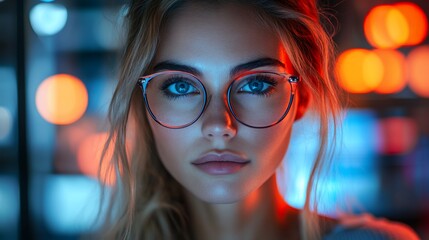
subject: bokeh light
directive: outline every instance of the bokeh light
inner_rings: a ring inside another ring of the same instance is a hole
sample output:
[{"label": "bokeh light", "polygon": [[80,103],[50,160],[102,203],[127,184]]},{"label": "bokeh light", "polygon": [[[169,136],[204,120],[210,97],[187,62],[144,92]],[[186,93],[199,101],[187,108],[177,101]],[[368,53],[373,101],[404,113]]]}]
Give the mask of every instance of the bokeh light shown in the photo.
[{"label": "bokeh light", "polygon": [[409,28],[406,20],[402,13],[391,5],[380,5],[373,8],[368,14],[365,18],[364,23],[364,32],[367,39],[370,44],[375,47],[380,48],[396,48],[405,43],[408,38],[409,32]]},{"label": "bokeh light", "polygon": [[[108,133],[95,133],[97,134],[92,134],[85,138],[81,143],[78,148],[77,156],[77,160],[80,171],[84,174],[94,178],[98,178],[98,173],[100,162],[101,157],[104,146],[108,138]],[[113,170],[109,168],[107,164],[103,164],[101,168],[101,177],[106,177],[98,180],[107,185],[113,185],[115,182],[115,174]],[[109,160],[113,157],[113,144],[111,144],[106,153],[103,159]]]},{"label": "bokeh light", "polygon": [[58,129],[57,134],[57,142],[58,146],[63,146],[71,152],[77,152],[78,148],[80,144],[88,135],[96,133],[98,128],[100,124],[100,120],[93,117],[84,117],[74,124],[64,126]]},{"label": "bokeh light", "polygon": [[33,7],[30,11],[30,22],[33,29],[38,35],[43,36],[53,35],[57,33],[63,29],[66,24],[68,15],[67,10],[64,6],[59,4],[53,3],[39,3]]},{"label": "bokeh light", "polygon": [[65,74],[59,74],[50,77],[43,81],[36,91],[36,104],[38,111],[43,118],[49,122],[55,124],[63,125],[72,123],[78,120],[85,113],[88,103],[88,93],[86,88],[82,81],[73,76]]},{"label": "bokeh light", "polygon": [[399,46],[403,45],[409,37],[410,33],[410,30],[411,26],[409,26],[407,20],[403,14],[399,10],[394,7],[388,11],[386,16],[385,25],[388,35],[394,44],[396,44]]},{"label": "bokeh light", "polygon": [[13,129],[17,121],[15,118],[18,109],[17,100],[17,87],[16,69],[10,66],[6,66],[0,65],[0,144],[7,145],[14,144],[13,137],[14,139]]},{"label": "bokeh light", "polygon": [[405,154],[411,151],[415,146],[417,142],[417,135],[418,135],[416,122],[412,118],[398,117],[392,117],[379,120],[378,127],[379,140],[377,144],[377,148],[379,153],[388,155]]},{"label": "bokeh light", "polygon": [[412,3],[406,2],[402,2],[392,5],[379,5],[371,9],[365,18],[364,23],[364,32],[368,41],[373,47],[380,48],[387,48],[391,49],[400,47],[404,45],[415,45],[421,43],[427,35],[427,18],[426,16],[420,7]]},{"label": "bokeh light", "polygon": [[429,98],[429,76],[428,72],[429,64],[429,46],[425,45],[416,48],[412,50],[409,54],[407,58],[407,67],[409,86],[416,94],[420,96]]},{"label": "bokeh light", "polygon": [[0,141],[6,139],[11,131],[13,123],[13,121],[12,116],[10,112],[7,108],[3,107],[0,106]]},{"label": "bokeh light", "polygon": [[75,173],[80,172],[79,168],[77,164],[77,155],[78,149],[82,141],[91,134],[97,133],[103,125],[102,120],[93,115],[88,116],[84,116],[78,121],[72,124],[59,127],[56,128],[55,153],[54,160],[53,164],[57,172],[66,173]]},{"label": "bokeh light", "polygon": [[406,85],[405,70],[405,59],[404,55],[400,52],[396,50],[377,49],[372,51],[381,59],[382,63],[383,61],[384,73],[381,82],[375,90],[375,92],[383,94],[388,94],[400,92]]},{"label": "bokeh light", "polygon": [[[2,174],[0,177],[0,233],[4,233],[4,230],[14,229],[18,224],[20,208],[19,203],[20,199],[19,198],[19,187],[18,178],[14,176],[9,176]],[[3,239],[10,239],[8,238],[0,238]],[[2,237],[5,235],[0,235]]]},{"label": "bokeh light", "polygon": [[424,12],[420,7],[413,3],[409,2],[400,2],[402,3],[395,4],[394,7],[401,12],[401,13],[405,18],[409,27],[409,32],[408,37],[403,45],[416,45],[422,42],[426,38],[427,34],[428,26],[427,17]]},{"label": "bokeh light", "polygon": [[336,66],[340,85],[347,91],[353,93],[367,93],[372,91],[379,86],[383,79],[384,69],[382,60],[376,54],[371,51],[363,49],[349,49],[341,54],[338,59]]},{"label": "bokeh light", "polygon": [[[43,202],[40,208],[45,225],[53,234],[65,236],[80,235],[92,232],[100,227],[100,222],[97,218],[101,206],[102,217],[105,212],[105,206],[100,205],[100,186],[97,181],[83,176],[67,174],[54,174],[45,176],[42,187],[43,191]],[[64,236],[59,239],[64,239]]]},{"label": "bokeh light", "polygon": [[[322,167],[318,185],[314,192],[320,194],[318,200],[318,211],[323,214],[334,216],[339,213],[340,208],[349,212],[354,207],[350,201],[355,200],[360,204],[372,208],[376,202],[376,197],[380,189],[380,182],[377,175],[376,160],[377,152],[375,148],[376,139],[375,134],[377,125],[376,114],[369,110],[348,110],[343,121],[342,135],[336,139],[330,138],[329,143],[337,143],[341,142],[341,146],[336,148],[335,155],[336,163],[334,169],[327,165]],[[302,208],[305,201],[306,189],[314,159],[316,158],[319,144],[318,137],[318,118],[313,112],[305,115],[303,119],[295,123],[297,125],[293,128],[290,146],[295,146],[289,149],[282,164],[277,169],[276,176],[279,189],[287,202],[295,208]],[[342,139],[347,140],[342,143]]]}]

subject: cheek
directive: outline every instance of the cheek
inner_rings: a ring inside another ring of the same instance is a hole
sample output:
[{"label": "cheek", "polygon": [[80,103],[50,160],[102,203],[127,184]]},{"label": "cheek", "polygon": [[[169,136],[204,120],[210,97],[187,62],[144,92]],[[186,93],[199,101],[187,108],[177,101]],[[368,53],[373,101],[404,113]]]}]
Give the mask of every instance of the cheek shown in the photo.
[{"label": "cheek", "polygon": [[180,167],[188,160],[190,147],[193,143],[193,139],[195,139],[195,133],[194,129],[190,127],[183,129],[170,129],[163,127],[152,120],[151,119],[150,124],[155,141],[155,145],[159,156],[163,164],[172,175],[176,175],[175,172],[179,171]]},{"label": "cheek", "polygon": [[261,135],[261,142],[266,143],[263,147],[267,149],[266,153],[271,159],[275,159],[275,161],[273,160],[277,166],[283,160],[287,150],[289,147],[292,129],[295,119],[294,118],[297,108],[295,103],[292,108],[284,120],[277,125],[267,129],[266,133]]},{"label": "cheek", "polygon": [[253,133],[246,137],[248,139],[255,139],[250,142],[249,148],[254,152],[256,159],[260,159],[263,164],[277,165],[282,161],[287,150],[289,145],[290,140],[293,121],[292,117],[288,117],[277,125],[266,129],[262,129]]},{"label": "cheek", "polygon": [[263,164],[268,164],[271,166],[277,167],[283,159],[288,147],[290,139],[291,131],[290,127],[277,127],[271,129],[267,132],[263,134],[258,134],[259,141],[252,146],[255,151],[257,158],[261,160]]},{"label": "cheek", "polygon": [[[163,129],[163,127],[161,126],[155,126],[151,128],[154,136],[155,142],[156,147],[159,155],[163,161],[163,163],[165,159],[171,159],[172,156],[175,156],[180,157],[180,149],[184,149],[185,148],[185,144],[186,139],[183,135],[175,133],[168,129]],[[179,135],[181,139],[180,141],[179,139]]]}]

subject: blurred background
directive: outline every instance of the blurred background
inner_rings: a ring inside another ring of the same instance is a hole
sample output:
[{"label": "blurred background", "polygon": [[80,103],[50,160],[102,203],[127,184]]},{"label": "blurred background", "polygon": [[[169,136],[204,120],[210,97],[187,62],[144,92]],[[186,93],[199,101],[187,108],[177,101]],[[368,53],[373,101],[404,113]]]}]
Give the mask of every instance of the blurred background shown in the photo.
[{"label": "blurred background", "polygon": [[[98,206],[100,188],[96,176],[100,147],[105,140],[107,127],[106,114],[117,76],[119,53],[123,40],[123,18],[127,8],[122,0],[103,1],[99,0],[0,0],[0,239],[76,239],[98,228],[94,222]],[[384,217],[409,224],[424,239],[429,239],[429,48],[428,28],[429,0],[402,1],[386,0],[326,0],[322,2],[336,28],[335,40],[338,52],[336,67],[341,86],[349,95],[349,102],[343,123],[342,143],[335,157],[335,169],[321,184],[322,199],[320,210],[323,214],[336,215],[340,211],[369,212],[378,217]],[[306,159],[311,157],[317,142],[309,140],[314,133],[311,115],[296,124],[293,134],[293,144],[279,173],[283,195],[292,206],[302,207],[309,168]]]}]

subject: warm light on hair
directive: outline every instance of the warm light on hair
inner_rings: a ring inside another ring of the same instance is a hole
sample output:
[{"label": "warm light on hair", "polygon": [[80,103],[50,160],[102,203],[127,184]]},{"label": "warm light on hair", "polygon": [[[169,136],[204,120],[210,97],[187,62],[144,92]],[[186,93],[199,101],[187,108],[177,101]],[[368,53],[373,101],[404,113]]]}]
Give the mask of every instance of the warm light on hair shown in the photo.
[{"label": "warm light on hair", "polygon": [[54,124],[63,125],[70,124],[81,118],[85,112],[88,104],[88,95],[87,90],[82,81],[75,77],[67,74],[57,74],[59,75],[54,75],[44,80],[37,89],[36,96],[36,107],[41,116],[47,121]]}]

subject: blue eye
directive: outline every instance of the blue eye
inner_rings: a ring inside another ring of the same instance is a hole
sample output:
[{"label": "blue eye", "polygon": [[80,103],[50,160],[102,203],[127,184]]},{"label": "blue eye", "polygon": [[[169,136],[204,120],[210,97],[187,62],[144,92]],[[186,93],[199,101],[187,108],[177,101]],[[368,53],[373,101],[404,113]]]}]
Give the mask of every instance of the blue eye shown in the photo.
[{"label": "blue eye", "polygon": [[166,81],[162,84],[161,89],[164,94],[169,97],[181,97],[195,95],[200,93],[200,91],[191,83],[187,80],[182,78],[171,78]]},{"label": "blue eye", "polygon": [[191,92],[192,92],[193,88],[189,83],[185,82],[178,82],[171,84],[167,89],[171,92],[178,95],[181,94],[187,94]]},{"label": "blue eye", "polygon": [[262,76],[251,76],[246,78],[245,80],[245,84],[243,85],[238,89],[238,93],[246,93],[259,95],[263,95],[267,96],[268,95],[273,91],[275,90],[275,86],[277,85],[277,81],[269,76],[265,76],[261,75]]}]

